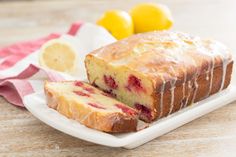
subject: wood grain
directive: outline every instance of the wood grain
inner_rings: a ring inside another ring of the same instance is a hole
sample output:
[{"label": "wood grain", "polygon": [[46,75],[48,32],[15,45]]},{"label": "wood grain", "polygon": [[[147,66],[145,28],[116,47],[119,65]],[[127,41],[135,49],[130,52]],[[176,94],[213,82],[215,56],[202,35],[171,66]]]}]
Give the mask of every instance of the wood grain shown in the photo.
[{"label": "wood grain", "polygon": [[[35,157],[44,156],[55,156],[59,157],[68,156],[81,156],[85,157],[92,156],[119,156],[123,157],[130,156],[179,156],[183,157],[200,156],[231,156],[236,154],[236,102],[230,104],[222,108],[202,117],[171,132],[142,146],[132,150],[128,150],[121,148],[110,148],[94,144],[77,139],[60,132],[44,124],[32,116],[27,110],[11,105],[2,98],[0,98],[0,156],[25,156]],[[52,32],[66,32],[71,23],[78,20],[85,21],[94,22],[105,10],[114,8],[127,10],[135,4],[142,1],[136,1],[132,0],[126,1],[108,1],[103,0],[95,1],[64,1],[60,0],[42,1],[9,1],[0,1],[0,46],[7,45],[19,41],[37,38]],[[215,38],[223,42],[231,48],[233,52],[236,52],[235,42],[236,40],[236,2],[233,0],[200,0],[196,1],[192,0],[159,0],[158,2],[166,4],[170,7],[173,13],[175,21],[174,30],[179,30],[202,36]]]}]

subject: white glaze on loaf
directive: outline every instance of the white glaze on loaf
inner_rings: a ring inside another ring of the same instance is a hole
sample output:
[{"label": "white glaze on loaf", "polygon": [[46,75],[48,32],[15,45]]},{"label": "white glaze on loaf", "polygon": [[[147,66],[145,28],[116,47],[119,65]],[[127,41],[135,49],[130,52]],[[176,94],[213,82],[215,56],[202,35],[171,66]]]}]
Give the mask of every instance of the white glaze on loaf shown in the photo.
[{"label": "white glaze on loaf", "polygon": [[[202,39],[180,32],[175,32],[163,31],[161,32],[151,32],[142,34],[138,34],[99,49],[93,52],[86,57],[86,63],[89,80],[94,84],[104,90],[108,90],[116,96],[120,100],[134,107],[137,101],[142,101],[143,109],[146,111],[145,107],[151,110],[153,116],[156,109],[155,110],[153,103],[158,103],[159,113],[158,117],[161,118],[165,114],[163,110],[167,106],[163,106],[164,93],[169,90],[170,94],[169,109],[168,114],[171,114],[175,109],[175,91],[177,86],[182,86],[182,99],[186,99],[185,101],[181,101],[180,109],[196,101],[199,90],[199,85],[197,80],[201,75],[206,75],[206,80],[209,81],[208,86],[207,93],[204,97],[210,96],[212,92],[214,69],[222,66],[222,77],[220,90],[224,89],[227,65],[232,62],[232,57],[228,49],[222,44],[216,41]],[[129,79],[129,75],[135,76],[139,80],[138,85],[142,86],[143,90],[141,92],[132,90],[126,91],[125,79]],[[116,89],[112,89],[105,84],[102,80],[101,72],[111,76],[113,82],[117,82],[118,88]],[[155,100],[152,96],[152,91],[156,90],[160,96],[160,100]],[[99,73],[93,70],[94,66],[99,69]],[[123,72],[123,77],[119,74]],[[133,91],[133,95],[129,94]]]}]

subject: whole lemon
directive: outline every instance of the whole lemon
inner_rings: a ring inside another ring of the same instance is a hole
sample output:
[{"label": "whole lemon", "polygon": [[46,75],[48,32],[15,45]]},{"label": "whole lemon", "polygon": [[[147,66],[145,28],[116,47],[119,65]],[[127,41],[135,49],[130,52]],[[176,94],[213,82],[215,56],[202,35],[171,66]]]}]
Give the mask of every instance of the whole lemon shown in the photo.
[{"label": "whole lemon", "polygon": [[173,22],[170,10],[169,9],[169,8],[164,5],[153,3],[142,3],[135,6],[130,10],[130,14],[133,20],[134,25],[134,29],[135,33],[148,32],[148,31],[161,30],[168,29],[172,26]]},{"label": "whole lemon", "polygon": [[97,22],[98,25],[102,26],[108,30],[115,38],[119,40],[120,39],[127,37],[133,34],[134,30],[133,22],[131,17],[127,12],[120,10],[109,10],[108,12],[107,10]]}]

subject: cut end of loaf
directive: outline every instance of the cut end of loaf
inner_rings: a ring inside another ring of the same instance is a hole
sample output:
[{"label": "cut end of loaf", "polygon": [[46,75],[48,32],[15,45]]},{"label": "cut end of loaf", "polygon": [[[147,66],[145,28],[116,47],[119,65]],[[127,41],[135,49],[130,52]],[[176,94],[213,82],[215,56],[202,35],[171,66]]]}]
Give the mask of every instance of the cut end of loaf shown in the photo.
[{"label": "cut end of loaf", "polygon": [[132,71],[125,67],[117,68],[115,66],[106,64],[104,61],[93,56],[87,56],[86,61],[86,65],[89,82],[120,101],[126,104],[135,109],[139,112],[139,118],[147,122],[154,121],[156,113],[154,109],[154,102],[152,98],[153,92],[153,86],[152,81],[144,76]]}]

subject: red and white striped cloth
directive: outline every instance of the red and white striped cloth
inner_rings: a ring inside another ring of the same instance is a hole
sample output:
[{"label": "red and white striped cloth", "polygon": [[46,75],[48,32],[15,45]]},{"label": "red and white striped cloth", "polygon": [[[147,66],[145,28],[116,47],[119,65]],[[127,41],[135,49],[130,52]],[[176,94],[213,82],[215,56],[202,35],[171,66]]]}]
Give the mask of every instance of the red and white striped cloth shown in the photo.
[{"label": "red and white striped cloth", "polygon": [[7,101],[15,105],[19,106],[24,107],[23,101],[23,97],[29,94],[42,90],[44,80],[47,79],[53,81],[65,80],[72,79],[85,79],[79,77],[75,78],[64,74],[49,70],[42,69],[38,64],[38,51],[43,44],[48,41],[52,39],[61,38],[68,39],[67,35],[71,38],[75,38],[74,44],[79,45],[77,48],[81,61],[79,66],[84,70],[84,66],[82,61],[87,53],[91,52],[93,50],[110,43],[116,40],[104,29],[98,26],[88,23],[84,23],[78,22],[73,24],[72,24],[69,30],[66,35],[62,34],[51,34],[45,37],[35,40],[24,42],[17,43],[0,49],[0,95],[4,97]]}]

